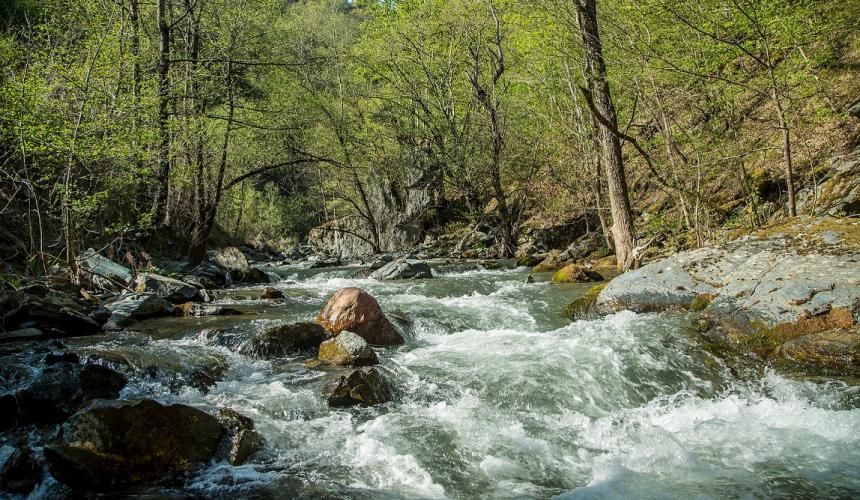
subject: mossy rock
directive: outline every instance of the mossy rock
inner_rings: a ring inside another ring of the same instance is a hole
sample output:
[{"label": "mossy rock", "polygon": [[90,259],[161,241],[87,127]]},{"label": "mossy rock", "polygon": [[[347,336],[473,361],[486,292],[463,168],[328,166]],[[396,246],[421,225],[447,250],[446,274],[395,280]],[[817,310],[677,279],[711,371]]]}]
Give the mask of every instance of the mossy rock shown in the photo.
[{"label": "mossy rock", "polygon": [[566,318],[570,319],[574,319],[583,315],[593,308],[600,293],[606,285],[606,283],[601,283],[590,288],[581,296],[574,300],[563,308],[561,315]]},{"label": "mossy rock", "polygon": [[597,260],[592,266],[594,270],[601,271],[617,271],[618,269],[617,259],[616,259],[615,255],[609,255],[604,257]]},{"label": "mossy rock", "polygon": [[563,267],[566,263],[561,257],[560,252],[556,250],[552,250],[539,264],[532,268],[532,272],[546,272],[555,271]]},{"label": "mossy rock", "polygon": [[603,281],[603,276],[593,270],[577,264],[569,264],[555,273],[552,278],[552,283],[585,283],[590,282]]}]

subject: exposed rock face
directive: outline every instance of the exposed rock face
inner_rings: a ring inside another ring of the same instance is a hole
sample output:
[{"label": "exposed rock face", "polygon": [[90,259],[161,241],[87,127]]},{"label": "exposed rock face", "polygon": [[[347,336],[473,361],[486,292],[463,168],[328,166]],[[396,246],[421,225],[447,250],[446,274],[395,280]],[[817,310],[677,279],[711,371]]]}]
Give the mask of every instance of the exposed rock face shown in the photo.
[{"label": "exposed rock face", "polygon": [[404,340],[383,313],[375,298],[359,288],[346,288],[337,292],[328,302],[322,312],[317,316],[316,321],[328,330],[334,333],[338,333],[348,330],[365,339],[369,344],[383,346],[403,344]]},{"label": "exposed rock face", "polygon": [[371,213],[378,229],[379,241],[377,250],[370,242],[374,241],[368,220],[355,216],[346,217],[323,225],[311,231],[308,242],[315,250],[342,258],[371,255],[376,251],[391,252],[409,249],[422,241],[424,237],[424,221],[437,205],[441,186],[441,179],[423,179],[420,172],[408,173],[402,188],[380,175],[373,175],[367,184],[367,192]]},{"label": "exposed rock face", "polygon": [[284,297],[283,292],[273,287],[265,287],[260,294],[260,299],[283,299]]},{"label": "exposed rock face", "polygon": [[31,492],[42,481],[42,465],[33,452],[29,447],[24,447],[15,451],[7,460],[0,471],[0,489],[7,492],[25,495]]},{"label": "exposed rock face", "polygon": [[107,330],[116,329],[125,327],[137,320],[166,315],[170,315],[174,312],[171,304],[161,297],[153,293],[134,293],[117,297],[104,304],[104,307],[111,311],[111,317],[103,327]]},{"label": "exposed rock face", "polygon": [[171,278],[151,273],[141,273],[135,278],[134,285],[135,292],[147,292],[152,293],[168,301],[176,304],[200,300],[197,288],[187,283]]},{"label": "exposed rock face", "polygon": [[316,323],[303,322],[294,324],[278,323],[265,327],[262,331],[250,339],[239,348],[239,353],[259,359],[273,359],[295,354],[300,351],[318,348],[331,334],[324,327]]},{"label": "exposed rock face", "polygon": [[61,441],[45,447],[45,455],[51,474],[59,481],[79,490],[109,491],[144,482],[159,479],[168,473],[190,469],[213,458],[225,430],[215,417],[192,407],[178,404],[166,406],[151,400],[134,401],[97,401],[77,414],[64,426]]},{"label": "exposed rock face", "polygon": [[708,247],[680,253],[615,278],[603,289],[597,300],[597,307],[604,312],[626,309],[649,311],[677,308],[699,311],[706,317],[720,321],[725,340],[764,357],[778,355],[797,359],[827,359],[829,352],[838,352],[842,358],[860,359],[860,251],[857,246],[858,222],[847,219],[799,219],[790,232],[800,235],[791,239],[772,233],[784,228],[772,228],[756,237],[750,237],[719,247]]},{"label": "exposed rock face", "polygon": [[393,261],[387,264],[370,274],[370,278],[381,280],[410,279],[415,279],[430,278],[433,276],[431,268],[427,263],[419,261],[402,259],[404,260]]},{"label": "exposed rock face", "polygon": [[46,367],[42,372],[30,385],[16,393],[20,421],[36,423],[58,423],[64,421],[85,403],[94,399],[115,399],[127,383],[127,379],[122,375],[108,368],[96,365],[81,366],[67,362]]},{"label": "exposed rock face", "polygon": [[79,268],[83,271],[84,279],[90,282],[96,286],[103,289],[114,290],[120,289],[124,286],[128,286],[131,282],[133,275],[131,270],[104,257],[99,254],[93,249],[89,248],[78,257],[77,261]]},{"label": "exposed rock face", "polygon": [[361,368],[341,376],[325,385],[321,392],[330,407],[345,407],[357,405],[370,406],[381,404],[391,400],[391,394],[387,381],[376,368]]},{"label": "exposed rock face", "polygon": [[848,155],[834,158],[831,163],[831,167],[823,179],[816,186],[798,191],[798,212],[804,214],[829,215],[860,215],[860,150],[856,150]]},{"label": "exposed rock face", "polygon": [[373,365],[379,363],[377,355],[365,340],[359,336],[349,331],[343,331],[337,336],[322,343],[319,347],[319,361],[335,366],[346,366],[357,367]]},{"label": "exposed rock face", "polygon": [[576,264],[569,264],[555,273],[552,279],[552,283],[583,283],[601,281],[603,280],[602,275],[583,266]]}]

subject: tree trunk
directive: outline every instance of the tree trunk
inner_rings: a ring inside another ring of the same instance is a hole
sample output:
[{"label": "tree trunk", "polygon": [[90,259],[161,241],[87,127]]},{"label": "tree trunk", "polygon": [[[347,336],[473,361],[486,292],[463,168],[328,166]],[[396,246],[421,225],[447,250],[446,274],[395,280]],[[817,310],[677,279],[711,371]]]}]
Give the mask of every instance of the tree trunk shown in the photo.
[{"label": "tree trunk", "polygon": [[170,219],[167,204],[169,197],[170,157],[170,140],[168,123],[169,117],[169,82],[171,29],[167,19],[168,0],[157,0],[157,19],[160,38],[158,67],[158,124],[160,140],[158,159],[157,187],[153,211],[154,223],[168,226]]},{"label": "tree trunk", "polygon": [[[634,266],[637,257],[634,253],[636,243],[633,220],[626,183],[620,140],[613,132],[611,128],[601,123],[599,135],[604,157],[604,164],[606,169],[607,187],[613,221],[612,230],[618,267],[624,269]],[[595,0],[576,0],[577,16],[585,50],[585,71],[589,85],[593,92],[596,108],[608,121],[611,126],[617,129],[617,119],[607,79],[605,62],[603,58]]]},{"label": "tree trunk", "polygon": [[795,190],[793,175],[793,162],[790,130],[785,115],[784,109],[776,87],[773,87],[773,99],[777,114],[779,127],[782,135],[783,148],[783,156],[785,167],[785,174],[787,186],[788,204],[789,217],[797,217],[796,207]]}]

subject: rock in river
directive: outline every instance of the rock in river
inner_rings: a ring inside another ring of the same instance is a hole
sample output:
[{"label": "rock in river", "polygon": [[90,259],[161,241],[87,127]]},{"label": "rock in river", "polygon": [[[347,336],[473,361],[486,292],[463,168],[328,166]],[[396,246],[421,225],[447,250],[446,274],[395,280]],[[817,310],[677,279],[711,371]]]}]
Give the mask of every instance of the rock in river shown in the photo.
[{"label": "rock in river", "polygon": [[7,460],[0,471],[0,489],[7,492],[25,495],[29,493],[41,482],[43,474],[42,469],[42,465],[35,455],[32,449],[26,446],[15,451]]},{"label": "rock in river", "polygon": [[260,299],[282,299],[285,297],[283,292],[277,288],[271,287],[265,287],[260,294]]},{"label": "rock in river", "polygon": [[31,384],[20,390],[16,394],[20,422],[41,424],[46,423],[58,423],[65,420],[87,402],[96,399],[115,399],[127,383],[126,377],[108,368],[97,365],[82,366],[69,363],[60,363],[47,366]]},{"label": "rock in river", "polygon": [[79,490],[111,491],[135,484],[159,479],[166,474],[191,469],[211,459],[216,452],[225,430],[216,418],[200,410],[180,404],[166,406],[152,400],[145,399],[136,401],[96,401],[72,417],[64,427],[60,441],[45,447],[45,457],[51,474],[59,481]]},{"label": "rock in river", "polygon": [[120,296],[108,302],[104,305],[111,313],[110,319],[105,323],[104,328],[108,330],[116,329],[126,327],[135,321],[152,317],[168,315],[173,315],[173,306],[163,298],[153,293],[134,293]]},{"label": "rock in river", "polygon": [[285,323],[277,323],[264,327],[261,332],[250,339],[239,348],[239,353],[259,359],[272,359],[290,355],[302,350],[315,349],[329,337],[330,333],[320,324],[307,322],[289,324]]},{"label": "rock in river", "polygon": [[321,392],[330,407],[344,407],[357,405],[370,406],[381,404],[391,400],[391,394],[387,381],[376,368],[360,368],[352,371],[335,379],[325,385]]},{"label": "rock in river", "polygon": [[552,282],[555,283],[581,283],[601,281],[603,280],[603,276],[596,272],[586,267],[576,264],[569,264],[558,271],[553,275]]},{"label": "rock in river", "polygon": [[200,301],[200,296],[197,288],[187,283],[171,278],[151,273],[141,273],[134,279],[135,291],[140,292],[148,292],[153,293],[172,303],[179,304],[191,301]]},{"label": "rock in river", "polygon": [[403,344],[403,338],[383,313],[376,299],[360,288],[344,288],[336,293],[328,302],[322,312],[317,316],[316,321],[328,330],[334,333],[338,333],[347,330],[356,334],[366,340],[370,345],[386,346]]},{"label": "rock in river", "polygon": [[371,278],[381,280],[410,279],[416,279],[429,278],[433,277],[431,268],[427,263],[419,261],[402,259],[397,261],[389,262],[369,275]]},{"label": "rock in river", "polygon": [[319,347],[319,361],[335,366],[349,366],[356,367],[373,365],[379,363],[377,355],[365,340],[361,337],[349,331],[343,331],[336,337],[322,343]]}]

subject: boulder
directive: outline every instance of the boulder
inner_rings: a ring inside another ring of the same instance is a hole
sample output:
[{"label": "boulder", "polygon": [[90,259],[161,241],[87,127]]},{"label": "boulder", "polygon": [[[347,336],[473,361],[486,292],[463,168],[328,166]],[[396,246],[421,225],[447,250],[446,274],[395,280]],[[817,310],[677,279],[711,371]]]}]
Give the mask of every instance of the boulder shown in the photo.
[{"label": "boulder", "polygon": [[585,283],[590,282],[603,281],[602,275],[586,267],[576,264],[569,264],[555,273],[552,279],[552,283]]},{"label": "boulder", "polygon": [[290,324],[284,323],[277,323],[264,327],[262,331],[240,346],[238,352],[244,355],[260,359],[273,359],[293,355],[303,350],[317,349],[331,334],[320,324],[307,322]]},{"label": "boulder", "polygon": [[94,249],[90,248],[77,257],[77,262],[78,266],[83,272],[84,277],[98,287],[109,290],[117,290],[129,285],[131,282],[133,275],[131,270],[104,257],[98,254]]},{"label": "boulder", "polygon": [[782,344],[778,350],[778,354],[789,360],[825,370],[830,375],[855,375],[860,374],[860,331],[845,329],[832,329],[801,336],[790,340]]},{"label": "boulder", "polygon": [[49,470],[57,480],[75,489],[97,491],[114,491],[131,485],[157,480],[170,473],[187,471],[211,459],[215,454],[225,430],[216,418],[200,410],[180,404],[166,406],[152,400],[145,399],[134,401],[96,401],[72,417],[63,428],[61,440],[45,447],[44,451]]},{"label": "boulder", "polygon": [[361,337],[349,331],[343,331],[335,337],[324,342],[319,347],[319,360],[324,363],[335,366],[346,366],[357,367],[373,365],[379,363],[377,355],[365,340]]},{"label": "boulder", "polygon": [[277,288],[271,287],[265,287],[260,294],[260,299],[282,299],[285,297],[283,292]]},{"label": "boulder", "polygon": [[0,490],[15,494],[26,495],[33,491],[38,484],[41,483],[43,475],[42,468],[42,464],[38,459],[31,448],[25,446],[15,451],[7,460],[0,471]]},{"label": "boulder", "polygon": [[224,408],[219,411],[218,420],[227,432],[228,436],[226,440],[227,450],[226,449],[227,458],[232,465],[237,466],[244,464],[257,453],[265,448],[265,440],[262,435],[255,431],[253,420],[240,414],[232,409]]},{"label": "boulder", "polygon": [[152,293],[168,301],[176,304],[200,300],[197,288],[190,284],[171,278],[151,273],[141,273],[135,278],[134,285],[135,292],[145,292]]},{"label": "boulder", "polygon": [[210,259],[213,263],[225,271],[231,271],[243,273],[249,270],[250,266],[244,253],[236,247],[226,247],[216,252],[214,256]]},{"label": "boulder", "polygon": [[0,332],[0,342],[9,341],[28,340],[40,338],[44,336],[44,332],[36,328],[26,328],[17,330],[5,332]]},{"label": "boulder", "polygon": [[327,383],[322,389],[321,393],[330,407],[345,407],[357,405],[366,406],[373,406],[390,401],[391,393],[387,382],[380,372],[375,368],[363,368],[354,370]]},{"label": "boulder", "polygon": [[385,346],[403,344],[404,339],[385,316],[375,298],[359,288],[344,288],[336,293],[329,301],[315,320],[330,332],[337,333],[347,330],[356,334],[366,340],[371,345]]},{"label": "boulder", "polygon": [[582,295],[566,305],[562,311],[561,315],[566,318],[571,319],[576,319],[593,309],[600,292],[606,285],[604,284],[598,284],[590,288]]},{"label": "boulder", "polygon": [[433,276],[431,268],[427,263],[419,261],[402,259],[397,261],[390,262],[372,273],[370,277],[374,279],[381,280],[414,279],[430,278]]},{"label": "boulder", "polygon": [[561,252],[554,250],[547,254],[543,260],[532,269],[532,272],[544,272],[555,271],[565,266],[569,262],[566,258],[562,256]]},{"label": "boulder", "polygon": [[221,316],[227,316],[242,315],[243,313],[237,309],[219,305],[195,303],[196,302],[187,302],[183,304],[174,306],[174,315],[185,317],[198,317]]},{"label": "boulder", "polygon": [[112,312],[110,318],[104,325],[105,330],[111,330],[125,327],[138,320],[173,314],[173,306],[163,298],[153,293],[133,293],[115,297],[103,305]]},{"label": "boulder", "polygon": [[860,148],[850,153],[832,159],[828,168],[821,174],[822,178],[812,185],[798,191],[797,196],[797,209],[799,213],[836,216],[845,215],[860,215]]},{"label": "boulder", "polygon": [[0,324],[8,331],[25,330],[16,332],[14,337],[21,339],[26,337],[33,338],[36,333],[33,329],[40,330],[45,336],[54,337],[77,336],[95,333],[100,330],[100,325],[86,314],[87,307],[67,296],[48,294],[31,294],[21,291],[0,295]]},{"label": "boulder", "polygon": [[96,399],[115,399],[127,383],[126,377],[106,367],[95,365],[82,366],[68,363],[46,366],[33,382],[16,393],[19,417],[19,422],[41,424],[62,422],[75,412],[88,401]]},{"label": "boulder", "polygon": [[319,269],[326,268],[337,267],[342,265],[341,260],[337,258],[320,258],[312,263],[309,267],[311,269]]}]

